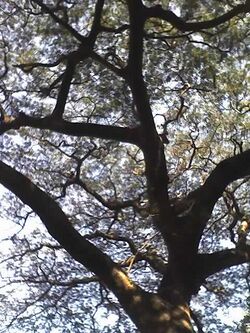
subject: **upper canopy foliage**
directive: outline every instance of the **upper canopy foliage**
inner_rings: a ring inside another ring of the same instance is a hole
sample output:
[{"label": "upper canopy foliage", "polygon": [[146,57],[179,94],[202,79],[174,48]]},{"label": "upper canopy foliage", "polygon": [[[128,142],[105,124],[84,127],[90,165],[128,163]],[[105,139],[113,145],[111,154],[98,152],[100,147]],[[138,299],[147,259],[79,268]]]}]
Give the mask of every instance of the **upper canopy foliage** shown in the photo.
[{"label": "upper canopy foliage", "polygon": [[[201,291],[193,300],[193,307],[205,315],[202,321],[205,332],[235,332],[235,326],[228,326],[210,312],[218,307],[242,307],[247,288],[247,267],[239,266],[235,270],[229,267],[249,262],[250,250],[245,233],[236,234],[242,223],[249,229],[250,123],[249,78],[249,1],[226,0],[148,1],[133,0],[101,1],[33,0],[8,1],[0,1],[0,53],[1,142],[0,182],[10,191],[4,193],[1,202],[1,218],[14,221],[16,227],[2,242],[9,250],[2,253],[3,279],[1,296],[0,317],[12,333],[17,327],[23,331],[60,332],[136,332],[109,290],[119,298],[122,293],[110,276],[109,270],[124,268],[136,287],[155,293],[168,265],[170,270],[179,260],[178,274],[185,275],[191,267],[198,270],[189,279],[179,278],[177,285],[186,284],[183,292],[185,300],[189,300],[202,285]],[[110,331],[104,318],[105,312],[117,315]],[[185,265],[185,254],[195,259],[195,266]],[[38,215],[47,229],[34,218],[34,212]],[[23,292],[21,298],[15,293],[11,290]],[[201,323],[193,316],[198,328]]]}]

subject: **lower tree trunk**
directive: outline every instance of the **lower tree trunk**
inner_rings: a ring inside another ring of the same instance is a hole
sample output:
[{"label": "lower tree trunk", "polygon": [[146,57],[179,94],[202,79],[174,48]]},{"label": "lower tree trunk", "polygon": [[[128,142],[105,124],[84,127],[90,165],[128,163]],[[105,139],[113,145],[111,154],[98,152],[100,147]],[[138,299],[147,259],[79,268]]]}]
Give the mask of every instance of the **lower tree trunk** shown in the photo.
[{"label": "lower tree trunk", "polygon": [[141,333],[193,333],[194,331],[192,326],[189,307],[187,303],[172,304],[164,300],[160,295],[156,294],[152,294],[144,292],[140,292],[133,295],[130,302],[125,301],[126,305],[120,298],[120,301],[126,311]]}]

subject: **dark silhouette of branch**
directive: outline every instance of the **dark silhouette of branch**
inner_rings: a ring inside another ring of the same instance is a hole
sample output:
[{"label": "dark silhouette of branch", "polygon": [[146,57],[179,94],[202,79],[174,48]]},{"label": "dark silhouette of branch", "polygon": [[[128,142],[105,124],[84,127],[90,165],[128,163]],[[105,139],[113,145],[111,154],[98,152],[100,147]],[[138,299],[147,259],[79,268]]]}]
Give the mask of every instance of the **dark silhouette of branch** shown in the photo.
[{"label": "dark silhouette of branch", "polygon": [[13,280],[12,279],[11,283],[23,283],[23,282],[31,284],[46,284],[52,286],[58,286],[62,287],[73,288],[80,285],[84,285],[95,282],[99,282],[99,280],[97,276],[78,278],[73,278],[70,280],[65,281],[63,280],[53,279],[47,275],[42,278],[40,277],[34,278],[30,276],[26,277],[22,277],[21,279]]},{"label": "dark silhouette of branch", "polygon": [[168,22],[174,27],[183,32],[191,31],[195,32],[215,27],[228,21],[237,15],[250,12],[250,4],[247,0],[246,3],[235,6],[233,9],[224,14],[213,19],[207,21],[195,22],[187,22],[169,10],[165,10],[159,5],[154,6],[146,9],[146,14],[147,18],[152,18],[150,17],[158,18],[162,19]]},{"label": "dark silhouette of branch", "polygon": [[234,181],[239,179],[250,175],[250,149],[242,153],[226,159],[220,162],[216,167],[211,173],[205,182],[204,185],[194,192],[201,203],[211,209],[220,197],[227,186]]},{"label": "dark silhouette of branch", "polygon": [[97,52],[92,51],[91,54],[92,59],[103,65],[104,67],[108,69],[114,73],[118,76],[123,77],[125,80],[127,74],[125,69],[121,69],[117,67],[111,63],[107,61],[107,60],[96,53]]},{"label": "dark silhouette of branch", "polygon": [[57,102],[55,107],[52,113],[52,116],[58,118],[62,118],[67,100],[71,84],[74,74],[76,65],[90,56],[91,50],[88,46],[82,45],[78,48],[78,50],[71,52],[67,57],[67,63],[65,71],[62,77],[62,81],[60,89],[57,98]]},{"label": "dark silhouette of branch", "polygon": [[215,204],[222,195],[228,185],[234,181],[250,175],[250,149],[242,153],[226,159],[220,162],[213,171],[212,171],[203,185],[189,194],[183,201],[191,202],[192,204],[185,214],[180,217],[180,221],[187,222],[186,225],[187,230],[191,230],[190,234],[192,239],[193,247],[194,245],[197,251],[202,234],[211,215]]},{"label": "dark silhouette of branch", "polygon": [[88,39],[91,45],[94,45],[94,43],[100,31],[101,25],[101,16],[104,4],[104,0],[99,0],[96,2],[94,18],[90,33],[88,37]]},{"label": "dark silhouette of branch", "polygon": [[[131,89],[141,129],[142,148],[145,160],[145,172],[147,180],[149,197],[151,206],[154,207],[155,215],[159,217],[155,222],[161,230],[162,234],[166,234],[166,220],[170,221],[170,213],[169,215],[170,206],[168,198],[168,177],[164,152],[164,146],[156,130],[149,98],[145,81],[143,76],[142,69],[144,29],[145,18],[144,11],[144,7],[141,1],[127,0],[130,20],[129,52],[128,61],[128,83]],[[159,222],[164,220],[164,224]]]},{"label": "dark silhouette of branch", "polygon": [[224,250],[212,253],[213,254],[203,254],[199,255],[199,261],[202,268],[201,274],[202,274],[204,279],[224,269],[229,268],[233,266],[238,265],[245,263],[250,262],[250,245],[244,245],[244,246],[237,248]]},{"label": "dark silhouette of branch", "polygon": [[64,111],[70,88],[70,87],[74,74],[76,63],[70,59],[69,59],[64,73],[62,79],[62,81],[60,89],[57,97],[57,101],[54,109],[52,113],[52,116],[58,118],[62,118]]},{"label": "dark silhouette of branch", "polygon": [[52,17],[54,21],[61,25],[63,27],[73,36],[79,41],[83,43],[84,42],[86,41],[86,37],[83,36],[79,33],[64,20],[60,18],[46,5],[40,0],[32,0],[32,2],[38,5],[41,9]]},{"label": "dark silhouette of branch", "polygon": [[[143,332],[149,332],[158,325],[160,327],[178,327],[181,320],[188,322],[189,317],[187,311],[179,306],[172,306],[168,302],[164,301],[157,295],[146,292],[134,283],[120,267],[108,256],[86,239],[75,229],[57,203],[47,194],[39,188],[29,179],[11,167],[0,161],[0,183],[17,196],[32,209],[36,212],[52,237],[59,242],[66,251],[70,254],[72,258],[82,264],[99,277],[100,281],[106,285],[116,296],[120,303],[139,329]],[[143,309],[144,320],[139,319]],[[154,317],[149,316],[154,308]],[[171,313],[167,316],[162,315],[167,311]],[[175,314],[178,308],[178,321]],[[189,329],[184,332],[192,332]]]},{"label": "dark silhouette of branch", "polygon": [[136,285],[131,281],[128,278],[124,272],[110,258],[76,231],[73,226],[69,221],[67,217],[56,202],[47,194],[35,185],[31,180],[0,160],[0,183],[21,199],[26,204],[38,215],[52,237],[77,261],[85,266],[99,277],[118,297],[125,295],[130,287],[132,291],[137,289]]},{"label": "dark silhouette of branch", "polygon": [[56,132],[69,135],[81,137],[86,136],[104,139],[117,141],[140,145],[139,137],[137,128],[120,127],[108,125],[103,125],[88,123],[73,123],[60,119],[56,119],[52,117],[38,118],[33,117],[20,113],[17,118],[10,122],[0,122],[0,135],[7,131],[11,129],[18,129],[21,127],[29,127],[43,129],[47,129]]}]

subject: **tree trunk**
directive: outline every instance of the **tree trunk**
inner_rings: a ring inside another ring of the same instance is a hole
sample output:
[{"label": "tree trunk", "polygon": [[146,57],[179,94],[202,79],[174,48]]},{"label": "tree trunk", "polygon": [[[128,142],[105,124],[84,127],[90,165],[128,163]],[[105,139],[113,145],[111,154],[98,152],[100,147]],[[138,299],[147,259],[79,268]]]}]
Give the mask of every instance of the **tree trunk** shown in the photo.
[{"label": "tree trunk", "polygon": [[[124,299],[119,299],[125,310],[140,331],[142,333],[193,333],[194,331],[191,323],[190,310],[188,304],[184,302],[177,302],[174,304],[164,300],[159,294],[153,294],[140,290],[138,293],[133,295],[130,302]],[[172,299],[176,299],[176,295],[173,295]]]}]

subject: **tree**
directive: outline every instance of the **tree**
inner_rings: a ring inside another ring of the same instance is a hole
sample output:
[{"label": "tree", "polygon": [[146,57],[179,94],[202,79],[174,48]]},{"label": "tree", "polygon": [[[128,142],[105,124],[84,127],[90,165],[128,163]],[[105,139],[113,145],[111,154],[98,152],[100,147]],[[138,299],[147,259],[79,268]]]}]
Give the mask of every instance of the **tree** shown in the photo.
[{"label": "tree", "polygon": [[[120,306],[141,332],[202,332],[200,320],[190,309],[190,302],[203,286],[221,295],[230,287],[244,292],[236,282],[246,274],[247,267],[238,266],[250,261],[250,246],[246,241],[250,223],[248,190],[250,173],[248,77],[247,73],[249,2],[227,1],[162,1],[120,0],[115,2],[95,1],[56,1],[7,1],[1,5],[2,57],[1,92],[2,103],[0,131],[1,141],[0,183],[9,191],[2,202],[2,215],[12,219],[21,229],[10,237],[14,253],[4,255],[2,263],[7,269],[12,268],[15,273],[2,288],[5,293],[1,295],[8,329],[17,324],[25,331],[50,330],[56,326],[64,332],[99,331],[88,308],[98,307],[97,293],[100,289],[100,303],[124,318],[110,292],[115,296]],[[4,301],[15,283],[23,290],[23,300]],[[114,331],[135,330],[126,319]],[[226,269],[221,287],[217,273]],[[39,217],[45,229],[34,218],[34,213]],[[208,329],[211,318],[205,317]]]}]

